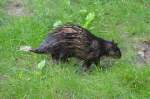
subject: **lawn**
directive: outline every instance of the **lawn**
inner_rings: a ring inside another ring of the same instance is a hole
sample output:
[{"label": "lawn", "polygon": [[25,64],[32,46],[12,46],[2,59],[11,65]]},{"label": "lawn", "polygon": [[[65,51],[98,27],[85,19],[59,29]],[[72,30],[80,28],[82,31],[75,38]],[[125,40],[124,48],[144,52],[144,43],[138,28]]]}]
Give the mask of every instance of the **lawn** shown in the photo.
[{"label": "lawn", "polygon": [[[150,99],[150,0],[0,0],[0,99]],[[32,53],[19,51],[20,46],[27,45],[37,48],[51,30],[59,24],[64,24],[68,22],[81,25],[85,27],[97,36],[109,40],[115,39],[122,52],[122,59],[114,59],[106,58],[102,60],[100,66],[106,69],[97,68],[93,64],[92,72],[82,72],[80,73],[76,72],[81,67],[81,63],[77,63],[76,59],[72,59],[66,64],[63,63],[58,65],[52,64],[51,57],[44,55],[39,55]],[[145,53],[140,50],[145,47]],[[141,56],[144,54],[144,58]]]}]

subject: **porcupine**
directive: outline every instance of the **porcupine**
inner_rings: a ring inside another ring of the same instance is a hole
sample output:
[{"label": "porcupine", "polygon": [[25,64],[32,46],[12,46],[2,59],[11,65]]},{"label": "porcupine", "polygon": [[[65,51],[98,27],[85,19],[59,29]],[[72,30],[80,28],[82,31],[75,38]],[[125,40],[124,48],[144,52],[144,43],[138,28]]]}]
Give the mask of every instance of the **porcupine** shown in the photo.
[{"label": "porcupine", "polygon": [[115,58],[121,58],[121,52],[116,43],[113,41],[104,40],[103,38],[98,37],[94,35],[88,30],[80,26],[76,25],[63,25],[65,26],[60,26],[55,29],[51,34],[50,32],[48,36],[46,39],[41,45],[39,48],[35,49],[32,49],[31,47],[30,51],[35,53],[42,54],[51,54],[53,61],[57,62],[61,61],[65,62],[68,61],[68,58],[73,57],[80,59],[84,61],[82,66],[87,69],[89,69],[89,68],[93,63],[97,65],[98,63],[99,65],[99,61],[102,56],[107,56]]}]

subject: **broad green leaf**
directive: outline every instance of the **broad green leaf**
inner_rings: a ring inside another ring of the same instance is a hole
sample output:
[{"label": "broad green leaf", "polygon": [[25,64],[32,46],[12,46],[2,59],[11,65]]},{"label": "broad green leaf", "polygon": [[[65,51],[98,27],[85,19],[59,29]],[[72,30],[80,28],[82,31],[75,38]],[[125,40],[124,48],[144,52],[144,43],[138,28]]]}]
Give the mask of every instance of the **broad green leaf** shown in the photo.
[{"label": "broad green leaf", "polygon": [[95,17],[95,13],[93,12],[89,12],[91,13],[88,13],[85,19],[85,22],[84,27],[88,27],[89,24],[93,21]]},{"label": "broad green leaf", "polygon": [[56,21],[53,25],[54,28],[60,25],[62,25],[62,21],[61,20],[57,20],[59,21]]}]

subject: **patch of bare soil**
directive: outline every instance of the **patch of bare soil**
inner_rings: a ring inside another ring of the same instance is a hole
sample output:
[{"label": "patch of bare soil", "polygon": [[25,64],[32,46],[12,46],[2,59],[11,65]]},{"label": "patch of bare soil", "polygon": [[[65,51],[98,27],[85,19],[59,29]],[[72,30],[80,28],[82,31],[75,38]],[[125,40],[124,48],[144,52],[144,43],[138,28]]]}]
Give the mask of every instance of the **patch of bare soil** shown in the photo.
[{"label": "patch of bare soil", "polygon": [[138,63],[140,63],[145,64],[143,63],[149,64],[150,62],[150,40],[148,41],[144,41],[137,46],[137,53],[138,59]]},{"label": "patch of bare soil", "polygon": [[7,8],[7,11],[8,15],[15,16],[30,16],[33,14],[31,12],[26,9],[24,4],[23,0],[9,0],[8,4],[6,8]]}]

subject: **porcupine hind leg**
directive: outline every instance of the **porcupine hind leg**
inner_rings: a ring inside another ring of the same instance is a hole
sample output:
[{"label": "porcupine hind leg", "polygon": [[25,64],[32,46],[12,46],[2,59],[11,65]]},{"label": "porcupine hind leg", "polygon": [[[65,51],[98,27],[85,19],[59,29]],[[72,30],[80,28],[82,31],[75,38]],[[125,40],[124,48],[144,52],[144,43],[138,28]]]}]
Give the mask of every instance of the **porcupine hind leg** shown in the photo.
[{"label": "porcupine hind leg", "polygon": [[61,52],[57,53],[58,52],[54,52],[51,54],[52,58],[54,64],[58,64],[62,62],[64,62],[62,63],[68,62],[68,58],[66,54]]},{"label": "porcupine hind leg", "polygon": [[64,55],[63,57],[60,57],[60,61],[64,63],[67,63],[68,61],[68,56]]},{"label": "porcupine hind leg", "polygon": [[60,60],[59,55],[56,51],[54,51],[52,52],[51,53],[53,64],[59,64],[60,62],[59,58]]},{"label": "porcupine hind leg", "polygon": [[69,53],[67,49],[61,49],[60,53],[59,54],[60,61],[64,63],[68,62],[69,54]]}]

